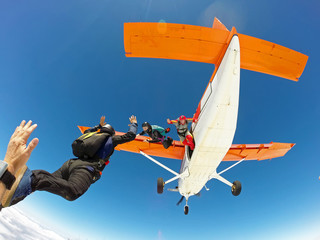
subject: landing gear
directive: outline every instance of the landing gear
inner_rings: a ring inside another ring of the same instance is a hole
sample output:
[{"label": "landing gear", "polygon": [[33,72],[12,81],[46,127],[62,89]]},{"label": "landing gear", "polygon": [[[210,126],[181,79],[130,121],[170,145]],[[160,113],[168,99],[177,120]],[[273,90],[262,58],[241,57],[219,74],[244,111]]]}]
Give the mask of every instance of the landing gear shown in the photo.
[{"label": "landing gear", "polygon": [[184,214],[187,215],[188,215],[189,209],[188,205],[187,204],[184,208]]},{"label": "landing gear", "polygon": [[184,214],[187,215],[188,215],[189,210],[188,201],[189,196],[187,196],[186,199],[186,205],[184,207]]},{"label": "landing gear", "polygon": [[238,181],[234,181],[231,189],[232,193],[234,196],[238,196],[240,194],[241,190],[241,183]]},{"label": "landing gear", "polygon": [[164,183],[163,178],[158,178],[157,183],[157,192],[158,194],[162,194],[163,192],[164,187]]}]

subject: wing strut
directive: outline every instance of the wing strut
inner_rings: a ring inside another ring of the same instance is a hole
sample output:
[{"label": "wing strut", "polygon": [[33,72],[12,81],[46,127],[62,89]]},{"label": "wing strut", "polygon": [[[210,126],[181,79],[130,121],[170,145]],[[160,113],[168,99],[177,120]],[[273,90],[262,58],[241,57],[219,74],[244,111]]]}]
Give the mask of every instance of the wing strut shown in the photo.
[{"label": "wing strut", "polygon": [[218,175],[220,175],[225,172],[236,166],[238,164],[245,160],[245,158],[243,158],[243,159],[237,162],[224,170],[218,173]]},{"label": "wing strut", "polygon": [[164,181],[164,185],[165,185],[171,182],[180,178],[182,178],[186,176],[187,174],[188,176],[188,172],[186,171],[180,174],[179,174],[166,166],[162,164],[153,158],[146,154],[142,151],[140,149],[140,153],[147,158],[161,167],[175,175],[176,176],[170,179],[165,182]]},{"label": "wing strut", "polygon": [[139,152],[144,156],[158,165],[163,168],[170,172],[176,176],[174,180],[180,177],[180,174],[177,173],[171,169],[164,165],[159,162],[153,158],[141,151]]},{"label": "wing strut", "polygon": [[215,172],[215,173],[211,175],[209,180],[214,178],[226,184],[227,185],[232,187],[234,185],[227,180],[221,176],[221,174],[229,170],[234,167],[246,159],[244,157],[243,159],[237,162],[229,167],[218,173]]}]

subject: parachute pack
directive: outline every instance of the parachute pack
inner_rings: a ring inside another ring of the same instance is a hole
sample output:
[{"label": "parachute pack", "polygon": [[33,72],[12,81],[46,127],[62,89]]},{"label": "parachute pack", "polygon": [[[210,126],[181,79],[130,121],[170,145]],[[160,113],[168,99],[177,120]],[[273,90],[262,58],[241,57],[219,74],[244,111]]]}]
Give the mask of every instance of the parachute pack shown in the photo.
[{"label": "parachute pack", "polygon": [[72,143],[72,147],[73,153],[76,157],[81,158],[93,158],[99,149],[105,141],[110,135],[108,133],[94,132],[89,132],[84,134],[78,138]]}]

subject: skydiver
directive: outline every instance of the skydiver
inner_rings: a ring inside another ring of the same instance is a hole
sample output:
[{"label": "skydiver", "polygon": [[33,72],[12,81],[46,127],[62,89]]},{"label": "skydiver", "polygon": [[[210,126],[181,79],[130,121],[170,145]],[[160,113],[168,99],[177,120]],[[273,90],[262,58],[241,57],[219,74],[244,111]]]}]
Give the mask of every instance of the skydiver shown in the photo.
[{"label": "skydiver", "polygon": [[194,143],[192,134],[189,132],[188,128],[188,124],[192,122],[192,118],[188,119],[183,115],[181,115],[178,119],[174,120],[167,119],[167,123],[169,124],[173,124],[176,126],[178,135],[180,139],[181,142],[185,145],[189,146],[190,148],[190,150],[194,150],[195,145]]},{"label": "skydiver", "polygon": [[116,135],[115,131],[111,125],[105,123],[105,118],[103,115],[100,120],[100,124],[85,131],[84,133],[94,135],[95,132],[100,131],[101,135],[106,136],[93,157],[74,158],[67,161],[63,164],[61,168],[56,171],[52,174],[43,170],[35,170],[31,171],[28,167],[20,181],[15,188],[13,187],[7,195],[13,197],[2,200],[2,207],[11,206],[19,202],[32,193],[36,191],[46,191],[60,196],[70,201],[74,201],[86,192],[91,185],[100,179],[103,170],[108,163],[110,158],[113,153],[116,146],[134,140],[137,132],[137,121],[135,116],[130,117],[129,131],[123,135]]},{"label": "skydiver", "polygon": [[167,134],[170,130],[170,128],[165,129],[159,126],[155,125],[151,125],[147,122],[144,122],[142,125],[143,131],[138,135],[142,135],[147,134],[153,139],[144,141],[152,143],[161,142],[166,150],[168,148],[172,145],[173,139],[170,137],[166,137],[166,132]]}]

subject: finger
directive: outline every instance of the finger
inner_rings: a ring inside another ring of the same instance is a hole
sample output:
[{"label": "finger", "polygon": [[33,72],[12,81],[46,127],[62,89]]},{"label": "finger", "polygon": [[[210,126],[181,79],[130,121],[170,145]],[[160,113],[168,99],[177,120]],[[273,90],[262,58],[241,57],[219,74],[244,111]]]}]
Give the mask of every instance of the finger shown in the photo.
[{"label": "finger", "polygon": [[22,128],[25,130],[26,130],[31,126],[32,122],[30,119],[27,124]]},{"label": "finger", "polygon": [[21,130],[24,126],[26,122],[25,120],[22,120],[20,124],[15,130],[15,131],[11,137],[10,139],[12,139],[16,137],[21,131]]},{"label": "finger", "polygon": [[37,128],[37,124],[34,124],[31,126],[23,132],[22,138],[27,141],[33,131]]},{"label": "finger", "polygon": [[16,137],[21,130],[21,125],[19,126],[17,126],[15,130],[10,139],[11,140]]},{"label": "finger", "polygon": [[25,120],[22,120],[21,124],[20,122],[20,127],[24,127],[24,126],[26,122]]},{"label": "finger", "polygon": [[38,138],[34,138],[29,144],[25,151],[27,154],[29,158],[32,152],[38,144],[39,143],[39,139]]}]

